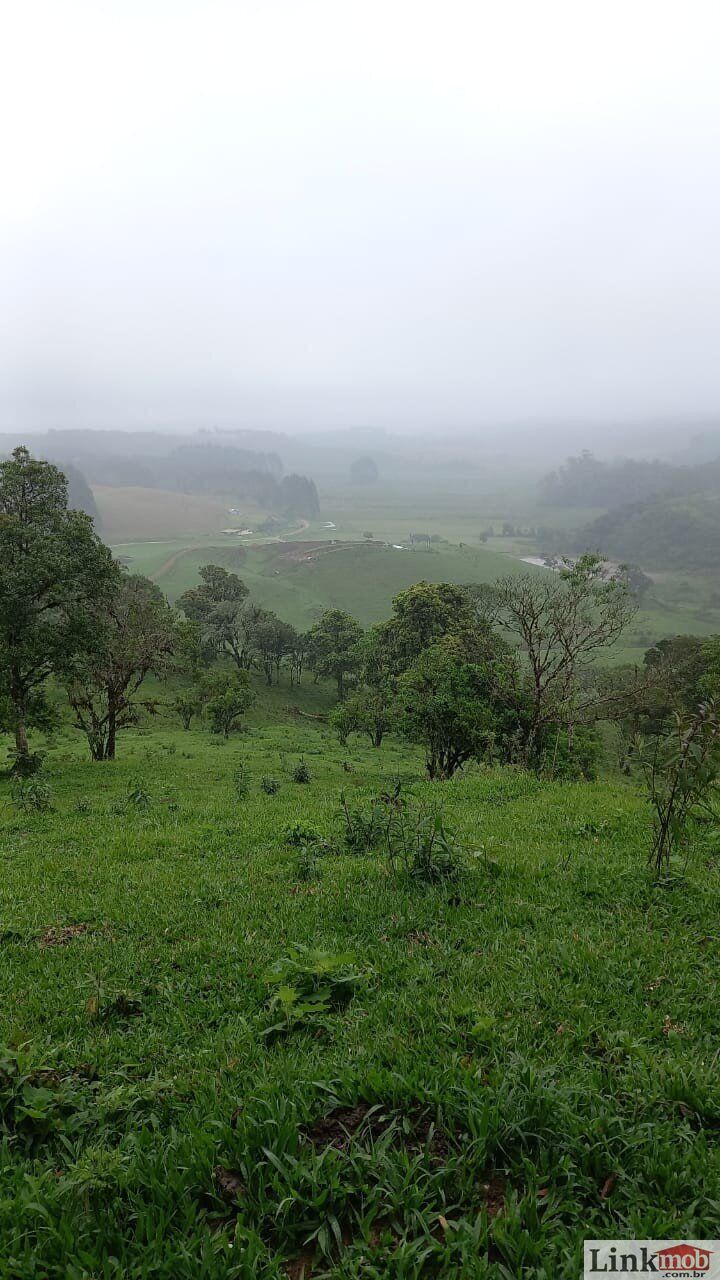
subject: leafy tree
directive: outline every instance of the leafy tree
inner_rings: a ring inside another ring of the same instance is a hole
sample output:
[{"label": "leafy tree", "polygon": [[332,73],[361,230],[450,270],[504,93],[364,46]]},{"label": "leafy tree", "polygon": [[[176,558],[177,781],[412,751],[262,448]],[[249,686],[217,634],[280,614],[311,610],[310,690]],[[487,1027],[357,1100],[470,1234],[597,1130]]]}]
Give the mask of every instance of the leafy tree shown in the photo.
[{"label": "leafy tree", "polygon": [[213,733],[221,733],[227,739],[231,731],[240,727],[240,721],[242,716],[254,702],[254,694],[250,685],[250,677],[245,669],[236,671],[216,671],[208,675],[203,685],[203,693]]},{"label": "leafy tree", "polygon": [[643,600],[653,585],[653,581],[637,564],[624,564],[621,568],[629,589],[635,598],[639,601]]},{"label": "leafy tree", "polygon": [[248,588],[238,575],[216,565],[209,564],[200,568],[201,585],[187,590],[180,598],[179,603],[188,617],[200,623],[206,623],[216,606],[227,603],[241,604],[248,595]]},{"label": "leafy tree", "polygon": [[115,760],[117,731],[136,723],[140,706],[153,711],[154,703],[150,700],[140,703],[136,696],[149,673],[162,679],[171,670],[174,656],[180,647],[183,624],[170,608],[158,587],[142,576],[134,575],[120,580],[112,597],[91,610],[96,639],[93,649],[78,657],[70,664],[66,684],[69,702],[74,712],[76,725],[86,735],[93,760]]},{"label": "leafy tree", "polygon": [[421,654],[414,665],[400,677],[398,702],[401,726],[407,737],[424,745],[428,777],[440,780],[450,778],[468,759],[480,757],[492,751],[498,734],[502,732],[503,687],[513,670],[504,645],[497,638],[488,636],[484,659],[472,663],[465,660],[461,647],[454,638],[448,637],[432,645]]},{"label": "leafy tree", "polygon": [[201,585],[188,590],[179,597],[178,604],[188,618],[196,622],[201,628],[203,637],[216,653],[226,653],[240,669],[249,669],[253,659],[252,644],[253,628],[262,611],[260,607],[247,601],[248,587],[237,575],[217,565],[206,565],[200,569]]},{"label": "leafy tree", "polygon": [[433,643],[447,635],[455,636],[465,647],[469,659],[479,635],[477,616],[473,601],[465,588],[451,584],[432,584],[422,581],[399,593],[393,600],[393,617],[371,630],[369,646],[365,651],[365,679],[371,683],[382,675],[398,675],[414,663],[421,653]]},{"label": "leafy tree", "polygon": [[637,609],[623,576],[607,576],[601,556],[588,554],[554,574],[521,575],[499,579],[495,584],[492,598],[495,617],[516,639],[525,658],[526,671],[521,694],[528,707],[524,728],[524,752],[527,763],[535,762],[545,732],[550,724],[572,729],[573,724],[590,722],[607,708],[615,694],[603,696],[596,684],[583,678],[600,650],[615,642]]},{"label": "leafy tree", "polygon": [[653,816],[653,844],[649,858],[658,873],[669,863],[672,855],[686,838],[690,821],[695,812],[706,811],[717,821],[711,802],[720,769],[720,722],[716,705],[710,701],[698,706],[693,713],[676,714],[666,730],[644,745],[639,754]]},{"label": "leafy tree", "polygon": [[0,692],[5,700],[20,767],[25,767],[30,759],[27,726],[45,715],[44,686],[50,674],[61,670],[93,644],[93,606],[112,593],[120,574],[109,549],[97,537],[88,514],[68,509],[66,480],[55,465],[32,458],[26,448],[17,448],[10,459],[0,465]]},{"label": "leafy tree", "polygon": [[68,485],[67,496],[68,508],[82,511],[90,516],[98,529],[100,523],[98,510],[93,493],[85,477],[80,470],[68,463],[61,463],[61,468]]},{"label": "leafy tree", "polygon": [[386,733],[392,728],[394,721],[394,703],[387,687],[366,685],[354,691],[336,711],[331,718],[336,729],[344,728],[345,740],[349,732],[360,732],[368,736],[373,747],[379,748]]},{"label": "leafy tree", "polygon": [[711,664],[712,642],[702,637],[690,635],[678,635],[663,639],[646,651],[644,658],[644,666],[650,678],[647,696],[638,709],[645,716],[635,726],[645,732],[653,732],[657,724],[676,710],[694,711],[705,695],[712,691],[705,686]]},{"label": "leafy tree", "polygon": [[364,485],[375,483],[379,477],[379,470],[374,458],[367,456],[363,456],[353,461],[350,467],[350,477],[353,484]]},{"label": "leafy tree", "polygon": [[307,651],[309,664],[317,675],[336,679],[339,700],[343,701],[345,694],[345,683],[348,675],[357,670],[360,662],[359,642],[363,633],[358,621],[342,610],[330,610],[325,612],[307,634]]},{"label": "leafy tree", "polygon": [[261,610],[253,624],[250,642],[257,662],[264,673],[267,685],[271,685],[275,674],[276,683],[279,683],[280,669],[284,658],[294,652],[297,644],[297,638],[294,628],[280,619],[273,611]]},{"label": "leafy tree", "polygon": [[284,477],[280,484],[280,505],[285,515],[312,518],[318,515],[320,511],[320,505],[316,486],[312,480],[306,477],[295,474],[291,474]]},{"label": "leafy tree", "polygon": [[189,730],[193,719],[201,714],[203,706],[203,698],[201,690],[195,687],[179,690],[173,700],[173,706],[178,715],[185,731]]},{"label": "leafy tree", "polygon": [[291,685],[301,683],[307,647],[307,636],[293,629],[288,655]]},{"label": "leafy tree", "polygon": [[336,732],[341,745],[346,746],[349,735],[359,729],[353,698],[352,697],[336,705],[331,711],[328,718],[331,725]]}]

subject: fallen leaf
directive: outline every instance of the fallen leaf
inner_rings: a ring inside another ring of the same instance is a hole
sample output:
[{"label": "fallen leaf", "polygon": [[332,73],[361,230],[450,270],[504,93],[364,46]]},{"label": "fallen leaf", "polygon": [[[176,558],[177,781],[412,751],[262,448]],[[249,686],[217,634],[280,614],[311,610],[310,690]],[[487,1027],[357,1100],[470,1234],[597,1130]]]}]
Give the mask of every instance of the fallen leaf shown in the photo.
[{"label": "fallen leaf", "polygon": [[615,1187],[617,1180],[617,1175],[613,1173],[606,1180],[600,1192],[600,1200],[605,1201],[612,1193]]},{"label": "fallen leaf", "polygon": [[241,1175],[236,1171],[218,1164],[214,1171],[214,1176],[217,1187],[223,1199],[230,1203],[232,1203],[245,1194],[245,1187]]}]

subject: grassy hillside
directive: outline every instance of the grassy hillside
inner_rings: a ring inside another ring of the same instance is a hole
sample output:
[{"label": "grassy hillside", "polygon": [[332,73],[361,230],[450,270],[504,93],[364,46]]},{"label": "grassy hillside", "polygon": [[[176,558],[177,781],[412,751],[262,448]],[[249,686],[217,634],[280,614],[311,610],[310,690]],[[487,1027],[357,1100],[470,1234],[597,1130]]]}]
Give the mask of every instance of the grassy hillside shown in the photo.
[{"label": "grassy hillside", "polygon": [[489,582],[503,574],[519,572],[527,566],[496,553],[468,548],[447,547],[440,550],[398,550],[379,544],[352,543],[337,545],[297,541],[242,548],[227,540],[221,544],[196,546],[177,555],[173,550],[151,573],[171,601],[198,580],[198,566],[213,560],[241,573],[255,598],[299,627],[307,627],[325,608],[338,607],[353,613],[366,625],[388,615],[391,601],[396,592],[418,581]]},{"label": "grassy hillside", "polygon": [[[251,730],[227,743],[164,723],[123,735],[117,765],[92,765],[69,730],[58,737],[47,764],[55,812],[22,812],[2,787],[0,911],[1,1038],[0,1121],[5,1135],[0,1206],[0,1276],[13,1280],[60,1280],[84,1276],[176,1280],[396,1277],[577,1280],[584,1236],[713,1237],[718,1229],[720,1150],[715,1139],[720,1108],[715,1062],[720,1023],[715,938],[720,895],[717,858],[697,846],[685,876],[653,888],[646,875],[647,813],[640,797],[626,784],[547,785],[515,771],[474,772],[443,786],[424,783],[418,753],[391,739],[380,752],[353,743],[343,750],[325,729],[284,712],[299,694],[282,688],[253,713]],[[338,807],[343,788],[354,803],[389,788],[399,774],[427,802],[440,806],[468,852],[458,881],[427,887],[393,871],[382,853],[343,853]],[[274,1034],[267,968],[292,955],[296,943],[321,952],[310,962],[356,973],[348,1003]],[[283,836],[298,821],[328,837],[331,851],[310,867]],[[290,772],[302,754],[311,769],[310,784],[293,783]],[[263,775],[279,780],[277,795],[261,790]],[[317,692],[309,683],[298,696],[311,707]],[[236,789],[241,766],[248,792]]]},{"label": "grassy hillside", "polygon": [[[185,535],[218,533],[224,528],[239,525],[243,516],[229,516],[226,502],[219,498],[186,494],[159,489],[136,487],[117,488],[97,485],[92,488],[100,518],[102,536],[108,543],[117,543],[125,540],[168,539]],[[258,508],[251,504],[247,504],[247,518],[258,519]]]}]

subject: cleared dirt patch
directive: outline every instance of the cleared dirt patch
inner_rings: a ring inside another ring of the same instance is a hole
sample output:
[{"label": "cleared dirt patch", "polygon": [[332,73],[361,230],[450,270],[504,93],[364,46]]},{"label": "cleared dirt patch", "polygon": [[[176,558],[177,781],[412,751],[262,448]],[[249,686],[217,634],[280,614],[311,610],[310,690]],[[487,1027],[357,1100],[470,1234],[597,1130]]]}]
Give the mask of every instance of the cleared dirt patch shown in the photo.
[{"label": "cleared dirt patch", "polygon": [[274,550],[273,560],[288,563],[299,563],[317,560],[320,556],[324,556],[350,549],[355,550],[362,548],[363,553],[382,549],[382,544],[359,543],[355,541],[339,541],[321,540],[317,541],[303,540],[305,541],[281,542],[277,543]]},{"label": "cleared dirt patch", "polygon": [[85,922],[63,926],[59,925],[51,926],[45,930],[39,939],[39,945],[44,948],[69,945],[74,940],[91,932],[91,926]]},{"label": "cleared dirt patch", "polygon": [[393,1143],[415,1155],[426,1149],[434,1165],[444,1164],[453,1149],[447,1134],[437,1126],[430,1112],[422,1109],[419,1104],[402,1113],[379,1105],[362,1103],[352,1107],[337,1107],[310,1126],[301,1129],[303,1137],[319,1150],[330,1147],[340,1151],[347,1150],[353,1141],[375,1141],[392,1132]]}]

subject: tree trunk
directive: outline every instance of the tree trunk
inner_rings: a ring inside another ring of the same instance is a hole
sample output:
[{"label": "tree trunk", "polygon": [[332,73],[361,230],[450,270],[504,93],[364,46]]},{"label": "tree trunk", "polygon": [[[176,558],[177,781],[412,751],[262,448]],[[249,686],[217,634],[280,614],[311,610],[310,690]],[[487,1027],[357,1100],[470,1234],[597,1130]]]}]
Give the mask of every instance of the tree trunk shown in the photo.
[{"label": "tree trunk", "polygon": [[105,739],[105,747],[104,758],[113,762],[115,758],[116,742],[117,720],[117,704],[114,695],[109,695],[108,700],[107,732]]},{"label": "tree trunk", "polygon": [[20,757],[27,757],[29,754],[29,747],[24,719],[17,719],[15,726],[15,740],[17,755]]}]

